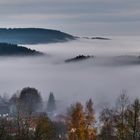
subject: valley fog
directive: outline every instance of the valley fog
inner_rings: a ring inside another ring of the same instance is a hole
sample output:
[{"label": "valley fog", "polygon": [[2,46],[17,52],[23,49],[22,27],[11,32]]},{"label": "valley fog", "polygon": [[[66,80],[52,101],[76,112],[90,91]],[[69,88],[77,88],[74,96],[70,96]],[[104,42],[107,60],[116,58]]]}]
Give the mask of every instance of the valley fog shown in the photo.
[{"label": "valley fog", "polygon": [[[110,36],[111,40],[97,40],[79,39],[74,41],[70,41],[66,43],[43,44],[41,45],[25,45],[26,47],[40,51],[46,53],[46,56],[30,57],[0,57],[0,94],[8,94],[9,96],[16,92],[16,91],[28,86],[37,88],[41,93],[43,99],[47,99],[50,92],[53,92],[57,100],[64,101],[68,103],[68,105],[76,101],[85,101],[90,98],[92,98],[96,105],[101,104],[108,102],[113,103],[124,88],[132,99],[136,97],[140,97],[140,58],[137,57],[140,55],[140,42],[139,37],[132,37],[127,37],[111,37]],[[95,57],[93,58],[77,62],[65,63],[65,60],[76,56],[78,55],[92,55]]]}]

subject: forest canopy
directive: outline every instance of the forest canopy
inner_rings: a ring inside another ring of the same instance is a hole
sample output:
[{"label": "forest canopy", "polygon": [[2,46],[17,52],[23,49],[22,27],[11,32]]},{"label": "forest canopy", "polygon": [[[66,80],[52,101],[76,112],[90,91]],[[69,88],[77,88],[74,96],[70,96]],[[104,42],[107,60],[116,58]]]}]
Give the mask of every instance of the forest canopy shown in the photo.
[{"label": "forest canopy", "polygon": [[75,39],[77,37],[75,37],[71,35],[60,31],[48,29],[36,28],[8,28],[10,29],[4,28],[0,28],[0,42],[3,42],[15,44],[31,44],[48,43],[62,42],[66,42],[66,41]]},{"label": "forest canopy", "polygon": [[30,49],[22,46],[20,46],[13,44],[4,43],[0,43],[0,56],[11,55],[41,55],[42,53],[35,50]]}]

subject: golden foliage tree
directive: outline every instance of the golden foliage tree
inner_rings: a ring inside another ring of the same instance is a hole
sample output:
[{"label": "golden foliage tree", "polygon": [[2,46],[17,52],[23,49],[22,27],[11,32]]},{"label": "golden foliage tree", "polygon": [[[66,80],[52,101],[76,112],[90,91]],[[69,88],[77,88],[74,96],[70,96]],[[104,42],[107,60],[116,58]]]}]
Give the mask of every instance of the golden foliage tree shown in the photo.
[{"label": "golden foliage tree", "polygon": [[86,105],[86,111],[84,112],[83,106],[82,104],[78,102],[70,108],[70,111],[68,116],[68,120],[69,136],[69,140],[94,140],[95,138],[95,134],[96,132],[93,126],[95,122],[95,118],[94,113],[92,100],[89,100]]},{"label": "golden foliage tree", "polygon": [[89,140],[87,139],[94,140],[96,137],[96,130],[94,126],[96,121],[95,118],[95,112],[93,108],[93,103],[92,99],[89,99],[86,103],[85,116],[85,120],[86,126],[85,130],[86,134],[86,139]]}]

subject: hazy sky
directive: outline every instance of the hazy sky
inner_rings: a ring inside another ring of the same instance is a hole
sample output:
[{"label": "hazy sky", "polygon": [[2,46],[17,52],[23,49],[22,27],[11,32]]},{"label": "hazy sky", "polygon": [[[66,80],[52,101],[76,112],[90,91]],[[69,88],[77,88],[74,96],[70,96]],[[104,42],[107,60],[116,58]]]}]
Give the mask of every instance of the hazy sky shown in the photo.
[{"label": "hazy sky", "polygon": [[70,33],[76,35],[133,35],[140,35],[140,0],[0,0],[0,27],[42,27],[56,29]]}]

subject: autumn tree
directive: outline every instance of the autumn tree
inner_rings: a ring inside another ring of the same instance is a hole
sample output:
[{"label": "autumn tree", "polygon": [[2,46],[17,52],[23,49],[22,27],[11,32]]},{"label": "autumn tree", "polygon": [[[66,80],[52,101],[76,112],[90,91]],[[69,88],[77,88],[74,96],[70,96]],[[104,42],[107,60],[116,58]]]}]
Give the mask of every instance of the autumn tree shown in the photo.
[{"label": "autumn tree", "polygon": [[86,129],[85,127],[86,134],[86,138],[87,140],[92,139],[92,140],[95,139],[96,135],[96,131],[95,126],[94,126],[96,121],[95,118],[95,111],[94,111],[92,99],[89,99],[86,103],[85,113],[85,117]]},{"label": "autumn tree", "polygon": [[35,135],[34,133],[35,137],[34,139],[37,140],[53,140],[55,136],[55,130],[54,132],[55,129],[53,124],[50,119],[46,116],[42,116],[38,118],[37,123],[36,130],[35,131]]},{"label": "autumn tree", "polygon": [[85,117],[83,107],[81,103],[77,102],[77,103],[72,106],[71,106],[68,116],[69,120],[68,118],[69,135],[69,140],[86,140],[85,135],[85,130],[86,126],[85,121]]},{"label": "autumn tree", "polygon": [[91,99],[89,99],[86,103],[85,110],[84,112],[84,108],[83,105],[79,102],[78,102],[72,106],[71,107],[69,110],[68,115],[68,122],[69,136],[69,140],[95,140],[96,138],[95,120],[95,114],[93,106],[93,103]]}]

